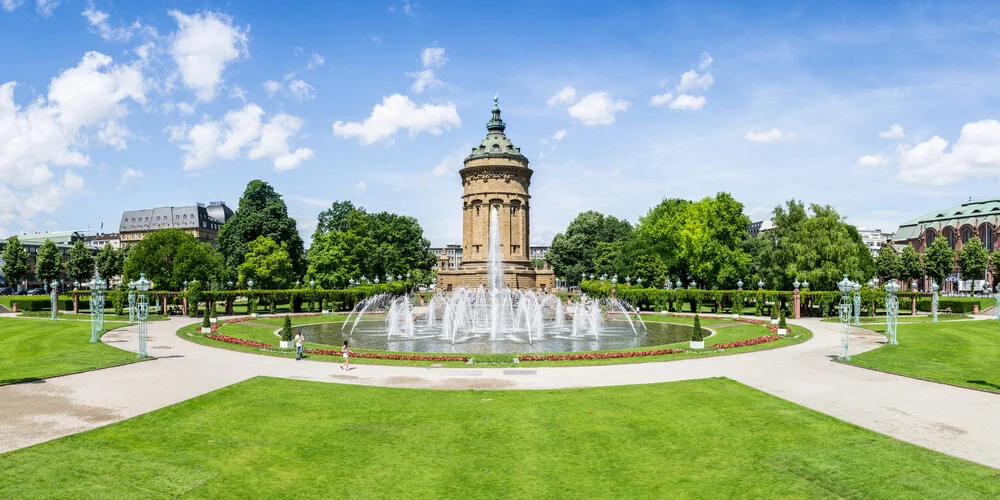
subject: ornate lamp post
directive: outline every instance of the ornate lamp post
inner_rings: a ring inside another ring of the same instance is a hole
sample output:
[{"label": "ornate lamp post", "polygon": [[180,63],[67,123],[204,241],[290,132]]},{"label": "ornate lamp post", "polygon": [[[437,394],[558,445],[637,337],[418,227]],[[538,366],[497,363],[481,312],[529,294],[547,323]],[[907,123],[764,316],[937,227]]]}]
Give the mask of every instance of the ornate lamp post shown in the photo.
[{"label": "ornate lamp post", "polygon": [[95,271],[95,276],[89,283],[91,291],[90,309],[92,332],[91,342],[100,342],[100,335],[103,330],[104,304],[104,292],[106,289],[106,283],[100,276],[98,271]]},{"label": "ornate lamp post", "polygon": [[[936,282],[932,282],[930,288],[932,292],[932,302],[931,306],[932,312],[932,322],[937,322],[938,318],[938,292],[940,288]],[[1000,318],[1000,308],[998,308],[998,318]]]},{"label": "ornate lamp post", "polygon": [[678,291],[679,290],[683,288],[683,284],[681,280],[679,279],[677,279],[675,283],[675,287]]},{"label": "ornate lamp post", "polygon": [[793,280],[793,291],[798,291],[799,289],[800,283],[796,278],[794,282]]},{"label": "ornate lamp post", "polygon": [[689,289],[697,289],[697,284],[695,280],[693,279],[692,279],[689,285]]},{"label": "ornate lamp post", "polygon": [[896,295],[901,286],[893,279],[887,282],[885,286],[886,296],[885,309],[886,307],[886,335],[888,336],[890,345],[898,345],[897,337],[898,305],[898,299]]},{"label": "ornate lamp post", "polygon": [[736,284],[737,286],[737,290],[741,292],[744,284],[742,280],[738,280]]},{"label": "ornate lamp post", "polygon": [[57,320],[58,302],[58,282],[55,280],[53,280],[50,285],[51,293],[50,291],[51,314],[51,320]]},{"label": "ornate lamp post", "polygon": [[841,360],[850,360],[848,352],[850,337],[850,324],[852,309],[852,305],[849,293],[852,288],[851,283],[845,273],[843,280],[838,283],[838,288],[841,292],[842,296],[839,307],[839,316],[841,327],[841,338],[842,352],[837,358]]},{"label": "ornate lamp post", "polygon": [[373,281],[374,284],[377,285],[380,283],[380,279],[376,276]]},{"label": "ornate lamp post", "polygon": [[151,286],[151,283],[142,272],[139,279],[129,286],[139,291],[137,308],[136,313],[138,325],[137,329],[138,335],[138,345],[137,358],[145,358],[149,357],[147,353],[148,324],[149,316],[149,309],[147,293]]},{"label": "ornate lamp post", "polygon": [[757,284],[758,284],[758,289],[761,290],[762,290],[764,285],[764,281],[763,280],[759,280]]},{"label": "ornate lamp post", "polygon": [[251,317],[256,318],[256,312],[254,309],[254,304],[253,291],[254,281],[251,279],[247,281],[248,291],[248,302],[247,306],[248,312],[251,316]]},{"label": "ornate lamp post", "polygon": [[861,285],[856,282],[852,282],[853,296],[854,320],[854,326],[860,326],[860,314],[861,300],[860,293]]},{"label": "ornate lamp post", "polygon": [[637,286],[641,286],[642,282],[642,278],[640,277],[636,279]]},{"label": "ornate lamp post", "polygon": [[129,306],[129,325],[135,324],[136,320],[136,282],[135,281],[128,283],[129,290],[127,298]]}]

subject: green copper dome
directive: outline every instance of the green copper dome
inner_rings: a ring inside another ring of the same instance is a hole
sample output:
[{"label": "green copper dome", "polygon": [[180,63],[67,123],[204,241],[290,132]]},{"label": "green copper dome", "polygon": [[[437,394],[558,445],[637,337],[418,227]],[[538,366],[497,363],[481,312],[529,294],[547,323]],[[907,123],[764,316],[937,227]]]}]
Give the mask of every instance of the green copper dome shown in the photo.
[{"label": "green copper dome", "polygon": [[526,161],[526,159],[521,153],[519,148],[515,146],[504,133],[506,126],[501,117],[501,112],[498,103],[498,96],[495,96],[492,111],[492,116],[487,125],[488,132],[486,136],[478,147],[473,148],[469,158],[497,156],[514,157]]}]

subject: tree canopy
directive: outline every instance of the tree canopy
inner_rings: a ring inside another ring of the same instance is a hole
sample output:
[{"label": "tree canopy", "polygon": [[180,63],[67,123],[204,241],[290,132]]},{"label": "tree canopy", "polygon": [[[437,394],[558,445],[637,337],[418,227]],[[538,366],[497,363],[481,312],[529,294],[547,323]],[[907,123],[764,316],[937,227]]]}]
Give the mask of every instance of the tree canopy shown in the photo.
[{"label": "tree canopy", "polygon": [[105,245],[98,253],[96,259],[97,268],[101,275],[105,277],[112,277],[122,275],[123,271],[126,249],[116,249],[111,245]]},{"label": "tree canopy", "polygon": [[289,288],[292,268],[286,242],[279,244],[267,237],[261,236],[249,243],[249,251],[244,262],[238,269],[238,283],[244,287],[250,278],[255,282],[255,287],[265,290],[269,289],[273,290]]},{"label": "tree canopy", "polygon": [[[556,235],[546,256],[546,261],[550,263],[557,276],[572,281],[579,280],[582,274],[607,272],[616,265],[621,248],[621,244],[631,236],[633,228],[629,222],[594,211],[588,211],[580,214],[570,223],[565,232]],[[594,260],[600,258],[599,264]]]},{"label": "tree canopy", "polygon": [[958,253],[958,263],[960,268],[961,278],[964,280],[979,280],[985,278],[985,272],[988,266],[990,258],[989,253],[982,244],[979,238],[973,237],[966,242]]},{"label": "tree canopy", "polygon": [[184,281],[196,280],[219,283],[223,280],[225,272],[221,255],[206,243],[199,242],[196,238],[182,230],[176,229],[168,229],[150,232],[140,242],[130,249],[124,264],[124,277],[126,281],[136,280],[142,272],[160,290],[180,290]]},{"label": "tree canopy", "polygon": [[891,245],[883,245],[875,261],[876,275],[884,281],[892,279],[904,279],[901,270],[900,259],[895,250]]},{"label": "tree canopy", "polygon": [[[82,240],[77,240],[69,253],[69,259],[66,266],[67,276],[69,279],[81,282],[85,282],[93,275],[94,269],[94,258],[90,250],[84,244]],[[105,275],[105,278],[109,278],[114,275]]]},{"label": "tree canopy", "polygon": [[902,251],[898,264],[899,268],[898,270],[900,279],[910,281],[918,279],[924,276],[924,266],[922,258],[910,243]]},{"label": "tree canopy", "polygon": [[62,253],[58,248],[50,239],[46,239],[40,247],[36,256],[35,274],[43,283],[48,284],[53,280],[58,279],[63,269]]},{"label": "tree canopy", "polygon": [[925,270],[926,274],[940,285],[943,284],[945,277],[949,276],[954,270],[954,253],[945,238],[940,237],[934,239],[930,246],[926,251],[924,256]]},{"label": "tree canopy", "polygon": [[267,237],[279,244],[285,243],[292,265],[292,273],[297,276],[303,275],[306,270],[305,251],[302,239],[298,232],[296,221],[288,216],[287,207],[280,194],[275,191],[271,185],[261,180],[254,180],[249,182],[240,200],[238,210],[220,229],[218,237],[219,248],[225,259],[225,265],[231,277],[237,277],[239,265],[244,262],[249,249],[249,244],[261,236]]},{"label": "tree canopy", "polygon": [[17,236],[11,236],[7,241],[7,243],[2,253],[0,253],[0,258],[3,262],[3,266],[0,270],[11,286],[15,286],[28,278],[30,270],[29,256],[23,245]]},{"label": "tree canopy", "polygon": [[342,287],[348,285],[349,280],[365,276],[370,279],[377,277],[383,280],[385,275],[404,275],[411,272],[415,281],[426,280],[437,260],[429,250],[430,242],[423,235],[423,230],[415,218],[387,212],[369,214],[362,208],[346,201],[334,203],[329,209],[319,213],[317,227],[309,252],[309,276],[325,288]]}]

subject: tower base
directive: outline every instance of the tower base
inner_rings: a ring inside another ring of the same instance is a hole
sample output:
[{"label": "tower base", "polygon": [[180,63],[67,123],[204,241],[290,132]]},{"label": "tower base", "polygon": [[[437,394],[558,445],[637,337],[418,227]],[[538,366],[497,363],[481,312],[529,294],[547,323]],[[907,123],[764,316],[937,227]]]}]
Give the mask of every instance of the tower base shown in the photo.
[{"label": "tower base", "polygon": [[[550,291],[555,288],[555,278],[554,271],[549,269],[535,269],[528,267],[503,266],[503,279],[504,285],[510,288]],[[488,285],[488,272],[486,267],[468,267],[464,266],[457,270],[439,270],[437,277],[437,291],[452,291],[460,287],[475,288]]]}]

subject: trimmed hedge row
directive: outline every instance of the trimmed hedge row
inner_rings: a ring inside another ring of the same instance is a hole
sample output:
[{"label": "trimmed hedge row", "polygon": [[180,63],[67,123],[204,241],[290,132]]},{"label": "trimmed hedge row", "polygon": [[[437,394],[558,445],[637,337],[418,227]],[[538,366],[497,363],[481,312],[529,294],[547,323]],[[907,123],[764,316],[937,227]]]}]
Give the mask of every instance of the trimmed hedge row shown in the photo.
[{"label": "trimmed hedge row", "polygon": [[[948,311],[955,313],[972,313],[974,309],[974,305],[978,305],[980,310],[996,305],[996,300],[992,298],[966,297],[939,297],[938,307],[938,311],[942,313]],[[931,312],[931,298],[927,297],[918,299],[917,310],[923,312]]]}]

